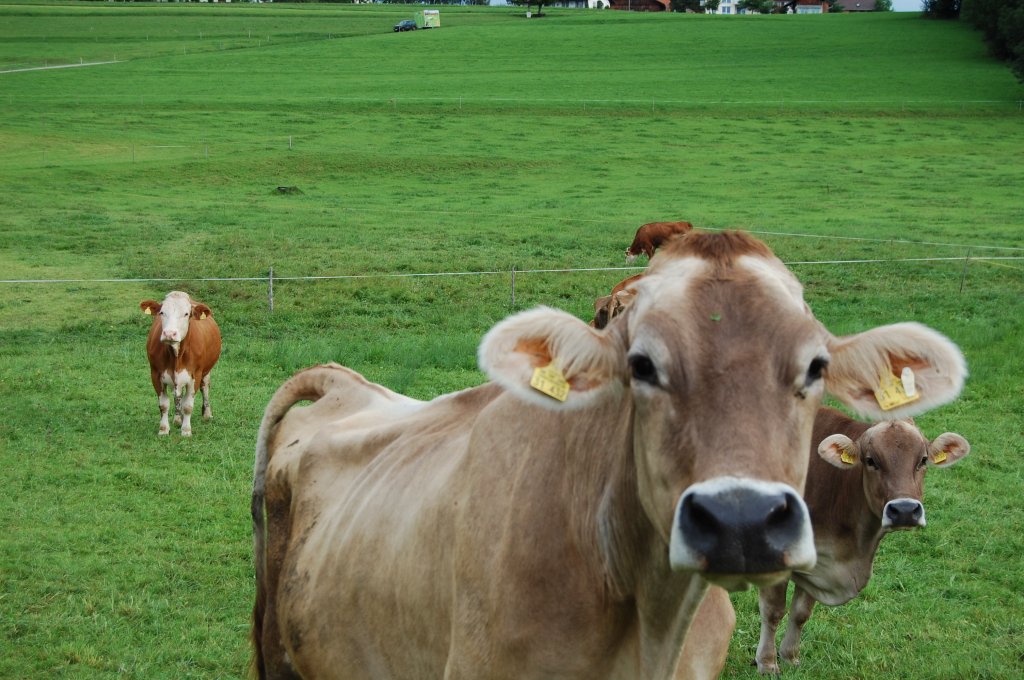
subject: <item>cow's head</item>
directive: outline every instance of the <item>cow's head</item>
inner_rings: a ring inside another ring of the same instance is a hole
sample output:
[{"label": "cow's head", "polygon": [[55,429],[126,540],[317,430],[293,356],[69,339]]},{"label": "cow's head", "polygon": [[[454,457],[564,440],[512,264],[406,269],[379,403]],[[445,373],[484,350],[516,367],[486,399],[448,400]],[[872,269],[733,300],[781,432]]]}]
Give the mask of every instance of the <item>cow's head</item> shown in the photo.
[{"label": "cow's head", "polygon": [[627,247],[625,250],[625,260],[627,263],[631,263],[638,257],[639,253],[637,252],[632,252],[631,248]]},{"label": "cow's head", "polygon": [[180,345],[188,333],[189,325],[192,318],[204,319],[208,316],[212,316],[212,312],[207,305],[195,301],[186,293],[179,291],[171,291],[161,303],[151,300],[145,300],[140,303],[140,308],[147,314],[157,316],[161,324],[161,330],[160,341],[170,346],[177,352]]},{"label": "cow's head", "polygon": [[923,497],[924,480],[927,466],[950,467],[970,452],[970,445],[964,437],[955,433],[944,433],[930,443],[910,419],[899,421],[886,421],[873,425],[855,441],[842,434],[831,435],[823,440],[818,448],[818,454],[830,464],[845,470],[858,470],[862,476],[865,497],[873,514],[880,519],[883,531],[918,528],[926,524]]},{"label": "cow's head", "polygon": [[[479,349],[481,366],[496,382],[525,399],[550,408],[583,408],[603,398],[620,399],[632,419],[633,449],[622,452],[636,462],[639,499],[650,522],[664,541],[672,569],[699,573],[727,587],[772,583],[792,571],[812,568],[816,558],[807,509],[802,498],[815,413],[826,390],[860,414],[899,417],[947,402],[959,393],[967,371],[958,347],[937,332],[912,322],[881,327],[852,336],[834,337],[814,317],[803,299],[801,285],[764,244],[741,232],[691,235],[668,244],[655,258],[619,322],[600,332],[567,314],[542,308],[511,316],[490,331]],[[882,375],[897,375],[909,365],[916,375],[916,400],[883,413],[874,394]],[[535,369],[552,364],[570,389],[560,402],[529,387]]]}]

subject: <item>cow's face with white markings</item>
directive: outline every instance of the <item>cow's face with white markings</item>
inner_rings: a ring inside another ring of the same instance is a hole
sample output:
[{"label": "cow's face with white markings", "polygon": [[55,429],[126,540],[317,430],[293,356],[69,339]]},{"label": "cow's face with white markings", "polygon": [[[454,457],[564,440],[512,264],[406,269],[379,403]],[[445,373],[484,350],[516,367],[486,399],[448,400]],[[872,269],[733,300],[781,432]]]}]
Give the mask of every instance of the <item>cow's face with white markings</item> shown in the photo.
[{"label": "cow's face with white markings", "polygon": [[193,317],[202,319],[211,314],[210,309],[204,304],[193,301],[188,294],[180,291],[171,291],[160,304],[151,300],[143,301],[140,306],[146,313],[158,316],[161,324],[160,341],[178,351],[180,344],[188,334],[189,326]]}]

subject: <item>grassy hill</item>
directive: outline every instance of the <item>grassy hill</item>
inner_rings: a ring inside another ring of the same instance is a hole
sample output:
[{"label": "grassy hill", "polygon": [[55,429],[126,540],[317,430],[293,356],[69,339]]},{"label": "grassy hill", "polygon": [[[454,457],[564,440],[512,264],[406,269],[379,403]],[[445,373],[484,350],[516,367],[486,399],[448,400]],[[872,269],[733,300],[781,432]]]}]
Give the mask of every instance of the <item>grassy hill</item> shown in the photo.
[{"label": "grassy hill", "polygon": [[[252,580],[247,499],[255,426],[272,391],[295,370],[318,361],[337,360],[419,399],[480,382],[474,352],[481,334],[511,310],[547,303],[588,318],[594,299],[625,275],[621,253],[639,224],[656,219],[687,219],[704,228],[746,228],[758,232],[801,278],[815,313],[837,334],[909,318],[937,327],[964,347],[973,375],[960,401],[917,419],[928,435],[959,431],[975,446],[965,463],[929,478],[927,530],[887,538],[864,597],[840,609],[819,608],[805,633],[803,677],[1012,677],[1021,673],[1022,512],[1014,444],[1021,435],[1022,261],[1023,242],[1024,90],[966,26],[900,14],[861,16],[717,17],[552,10],[542,19],[525,19],[520,9],[442,7],[442,29],[395,35],[390,27],[413,10],[403,6],[16,4],[0,4],[0,70],[112,60],[115,64],[0,74],[0,348],[0,457],[7,479],[0,506],[0,677],[239,677],[244,667]],[[193,439],[160,438],[143,348],[147,322],[137,302],[182,287],[211,305],[225,333],[225,352],[212,380],[216,421],[196,424]],[[748,593],[734,595],[739,621],[726,676],[748,678],[757,634],[756,599]],[[268,270],[275,273],[273,313],[268,310]]]}]

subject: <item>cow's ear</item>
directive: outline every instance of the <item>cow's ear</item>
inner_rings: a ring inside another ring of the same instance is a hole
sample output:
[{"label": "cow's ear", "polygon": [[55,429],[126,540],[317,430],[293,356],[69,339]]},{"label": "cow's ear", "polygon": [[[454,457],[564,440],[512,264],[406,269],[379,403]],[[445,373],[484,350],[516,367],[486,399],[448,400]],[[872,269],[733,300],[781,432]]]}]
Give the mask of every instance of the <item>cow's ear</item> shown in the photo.
[{"label": "cow's ear", "polygon": [[623,349],[619,345],[617,337],[601,333],[567,312],[541,307],[514,315],[500,322],[487,333],[481,343],[478,354],[479,366],[492,380],[524,400],[552,409],[560,409],[581,407],[622,387],[625,362]]},{"label": "cow's ear", "polygon": [[948,467],[953,465],[961,459],[970,453],[970,443],[959,434],[946,432],[940,435],[930,443],[928,455],[930,465],[938,467]]},{"label": "cow's ear", "polygon": [[140,304],[140,308],[145,314],[150,315],[159,314],[161,307],[161,303],[151,300],[143,300]]},{"label": "cow's ear", "polygon": [[818,453],[820,457],[829,463],[841,469],[851,469],[860,465],[860,449],[856,442],[841,434],[834,434],[825,438],[818,446]]},{"label": "cow's ear", "polygon": [[908,322],[879,327],[856,335],[832,339],[829,345],[831,360],[825,373],[826,390],[861,415],[874,419],[897,419],[920,413],[953,400],[960,393],[967,375],[966,362],[959,348],[946,337],[934,330],[918,323]]},{"label": "cow's ear", "polygon": [[202,320],[208,317],[212,317],[212,311],[205,303],[195,303],[192,308],[192,316],[197,319]]}]

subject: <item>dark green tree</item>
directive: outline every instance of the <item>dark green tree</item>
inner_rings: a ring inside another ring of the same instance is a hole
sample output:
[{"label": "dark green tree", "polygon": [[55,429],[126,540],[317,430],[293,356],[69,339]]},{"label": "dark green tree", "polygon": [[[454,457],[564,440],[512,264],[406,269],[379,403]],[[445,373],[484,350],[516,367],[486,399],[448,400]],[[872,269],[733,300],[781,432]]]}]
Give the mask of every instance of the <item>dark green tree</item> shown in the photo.
[{"label": "dark green tree", "polygon": [[673,11],[678,12],[683,12],[687,11],[696,12],[703,12],[703,9],[701,5],[701,0],[671,0],[670,6]]},{"label": "dark green tree", "polygon": [[959,18],[961,9],[961,0],[923,0],[922,5],[923,10],[926,16],[938,19],[954,19]]},{"label": "dark green tree", "polygon": [[994,55],[998,58],[1009,62],[1018,78],[1024,82],[1024,0],[963,0],[962,18],[981,30]]},{"label": "dark green tree", "polygon": [[892,11],[892,0],[876,0],[875,7],[875,11]]},{"label": "dark green tree", "polygon": [[773,12],[775,8],[774,0],[740,0],[736,7],[741,10],[745,10],[749,12],[755,12],[763,14],[768,14]]}]

